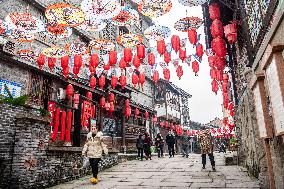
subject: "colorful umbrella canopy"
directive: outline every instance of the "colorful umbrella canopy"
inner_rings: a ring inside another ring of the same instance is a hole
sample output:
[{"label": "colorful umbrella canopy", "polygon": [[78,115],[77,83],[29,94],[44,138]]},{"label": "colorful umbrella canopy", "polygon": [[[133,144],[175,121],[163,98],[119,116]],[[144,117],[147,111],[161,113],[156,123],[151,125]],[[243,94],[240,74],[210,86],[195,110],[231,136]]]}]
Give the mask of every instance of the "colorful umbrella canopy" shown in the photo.
[{"label": "colorful umbrella canopy", "polygon": [[42,54],[43,54],[48,57],[56,58],[60,58],[68,54],[66,52],[63,48],[59,47],[47,47],[49,48],[45,48],[42,52]]},{"label": "colorful umbrella canopy", "polygon": [[176,30],[184,32],[186,32],[189,30],[187,29],[193,28],[198,29],[202,24],[202,19],[201,19],[197,17],[186,17],[184,18],[183,18],[177,21],[174,26]]},{"label": "colorful umbrella canopy", "polygon": [[145,0],[143,1],[138,6],[138,11],[142,13],[144,15],[153,18],[159,17],[165,14],[171,10],[172,4],[171,0]]},{"label": "colorful umbrella canopy", "polygon": [[112,18],[112,24],[119,26],[126,26],[133,25],[135,23],[139,23],[139,15],[137,11],[128,6],[124,6],[118,15]]},{"label": "colorful umbrella canopy", "polygon": [[170,28],[166,27],[167,26],[154,25],[149,27],[144,31],[144,33],[145,37],[150,40],[159,40],[167,38],[170,36],[170,32],[171,32]]},{"label": "colorful umbrella canopy", "polygon": [[94,19],[90,18],[88,18],[79,26],[78,27],[79,29],[90,32],[100,31],[104,29],[107,25],[107,23],[101,20]]},{"label": "colorful umbrella canopy", "polygon": [[135,46],[141,43],[142,43],[143,39],[143,37],[139,35],[131,33],[129,34],[123,34],[117,37],[117,43],[123,46],[124,47],[130,48]]},{"label": "colorful umbrella canopy", "polygon": [[89,47],[89,48],[93,49],[98,50],[110,51],[115,49],[115,45],[112,41],[104,39],[95,39],[91,41],[90,40]]},{"label": "colorful umbrella canopy", "polygon": [[71,45],[67,44],[66,47],[66,49],[70,55],[75,55],[84,54],[88,52],[88,49],[85,43],[81,42],[75,42],[73,43],[69,44]]},{"label": "colorful umbrella canopy", "polygon": [[119,14],[121,10],[121,6],[120,3],[115,0],[83,0],[81,4],[81,8],[84,12],[86,14],[87,18],[102,19],[109,19]]},{"label": "colorful umbrella canopy", "polygon": [[7,15],[5,19],[5,23],[11,28],[14,30],[18,30],[22,32],[24,32],[28,34],[32,34],[40,32],[45,30],[45,27],[43,22],[39,19],[35,17],[28,13],[26,13],[12,12]]},{"label": "colorful umbrella canopy", "polygon": [[179,4],[180,3],[185,6],[196,6],[201,5],[207,2],[209,0],[179,0]]},{"label": "colorful umbrella canopy", "polygon": [[57,3],[47,7],[45,13],[46,18],[51,22],[55,22],[59,25],[73,27],[75,27],[79,25],[84,22],[85,18],[85,15],[83,11],[79,8],[69,4],[63,3]]}]

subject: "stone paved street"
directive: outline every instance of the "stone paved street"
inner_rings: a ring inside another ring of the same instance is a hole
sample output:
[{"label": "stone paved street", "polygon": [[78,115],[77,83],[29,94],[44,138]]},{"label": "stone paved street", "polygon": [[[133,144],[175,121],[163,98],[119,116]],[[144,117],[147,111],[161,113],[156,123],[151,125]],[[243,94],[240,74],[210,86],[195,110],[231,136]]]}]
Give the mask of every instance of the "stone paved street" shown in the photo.
[{"label": "stone paved street", "polygon": [[190,188],[195,189],[200,188],[204,189],[215,188],[259,188],[258,182],[255,180],[249,177],[245,169],[239,166],[224,166],[224,154],[215,154],[217,172],[212,172],[211,166],[208,163],[206,170],[201,170],[201,157],[197,154],[191,154],[188,159],[177,156],[174,158],[168,158],[168,157],[161,159],[154,157],[152,161],[137,161],[139,160],[125,162],[104,171],[99,174],[100,182],[96,185],[92,185],[90,182],[90,176],[53,187],[52,189],[86,189],[90,188],[107,189],[138,189],[175,188]]}]

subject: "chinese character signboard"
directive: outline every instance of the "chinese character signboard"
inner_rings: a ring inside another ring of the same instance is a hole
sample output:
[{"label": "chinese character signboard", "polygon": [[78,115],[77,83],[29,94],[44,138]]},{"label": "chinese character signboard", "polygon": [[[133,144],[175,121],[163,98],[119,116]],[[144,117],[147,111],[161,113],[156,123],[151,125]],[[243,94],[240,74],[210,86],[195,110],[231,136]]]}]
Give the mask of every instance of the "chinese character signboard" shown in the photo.
[{"label": "chinese character signboard", "polygon": [[6,97],[8,97],[8,93],[6,89],[5,91],[5,85],[7,86],[13,98],[16,98],[20,96],[21,90],[21,84],[0,79],[0,94]]}]

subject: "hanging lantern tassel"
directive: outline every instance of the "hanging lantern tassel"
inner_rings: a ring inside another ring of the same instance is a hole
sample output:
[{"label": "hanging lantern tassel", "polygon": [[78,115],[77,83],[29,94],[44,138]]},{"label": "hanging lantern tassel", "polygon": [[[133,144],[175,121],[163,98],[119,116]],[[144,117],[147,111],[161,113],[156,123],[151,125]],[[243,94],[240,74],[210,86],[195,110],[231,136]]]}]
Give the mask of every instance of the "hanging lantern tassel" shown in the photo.
[{"label": "hanging lantern tassel", "polygon": [[68,110],[67,115],[67,126],[65,134],[66,134],[65,138],[67,143],[71,143],[71,138],[70,136],[72,124],[72,111],[70,110]]},{"label": "hanging lantern tassel", "polygon": [[54,127],[51,138],[53,142],[56,140],[58,132],[59,123],[60,121],[59,122],[60,116],[60,108],[56,108],[55,113],[54,123]]},{"label": "hanging lantern tassel", "polygon": [[61,116],[61,125],[60,136],[60,140],[63,141],[64,141],[65,133],[66,118],[66,111],[62,111]]}]

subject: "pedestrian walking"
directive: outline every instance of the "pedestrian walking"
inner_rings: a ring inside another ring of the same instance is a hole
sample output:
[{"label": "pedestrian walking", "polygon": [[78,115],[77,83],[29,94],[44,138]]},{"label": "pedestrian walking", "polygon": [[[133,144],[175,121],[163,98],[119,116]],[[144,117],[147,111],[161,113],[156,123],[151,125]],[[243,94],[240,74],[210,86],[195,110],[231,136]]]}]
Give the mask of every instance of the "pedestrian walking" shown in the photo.
[{"label": "pedestrian walking", "polygon": [[151,161],[151,148],[150,150],[152,143],[149,133],[145,132],[144,141],[143,147],[144,147],[145,156],[146,160],[150,159]]},{"label": "pedestrian walking", "polygon": [[141,134],[139,134],[139,137],[137,139],[136,145],[138,152],[138,160],[140,158],[141,161],[143,161],[143,148],[144,142],[143,135]]},{"label": "pedestrian walking", "polygon": [[213,152],[213,145],[211,136],[208,131],[207,131],[205,127],[203,127],[201,132],[199,140],[202,156],[202,165],[203,165],[202,169],[205,169],[206,163],[206,154],[208,154],[211,164],[213,171],[215,171],[215,164]]},{"label": "pedestrian walking", "polygon": [[175,154],[174,149],[175,141],[175,137],[173,133],[171,132],[173,131],[169,131],[168,135],[166,137],[166,142],[168,146],[169,156],[169,158],[174,157]]},{"label": "pedestrian walking", "polygon": [[189,141],[190,143],[189,138],[184,132],[183,135],[181,137],[181,147],[182,157],[184,157],[188,158],[189,150]]},{"label": "pedestrian walking", "polygon": [[107,155],[108,154],[108,150],[106,145],[103,143],[102,138],[102,132],[98,132],[98,131],[95,125],[93,126],[91,126],[91,133],[90,131],[87,135],[87,140],[84,146],[82,151],[82,155],[88,158],[92,169],[93,178],[91,180],[92,183],[94,184],[98,183],[98,164],[101,159],[103,155]]},{"label": "pedestrian walking", "polygon": [[155,139],[155,144],[158,154],[158,158],[163,157],[164,140],[160,133],[158,133]]}]

